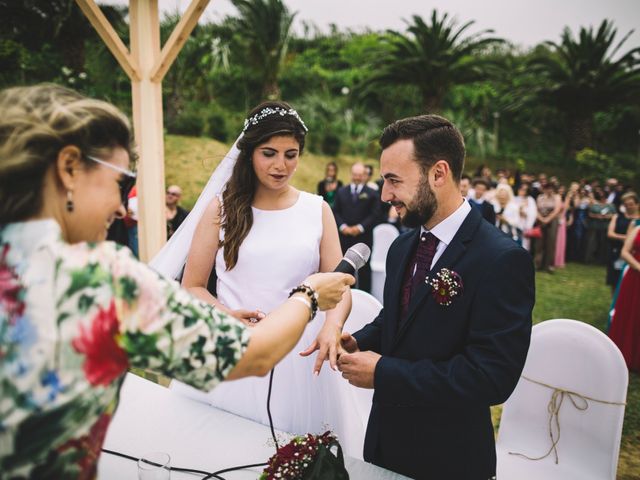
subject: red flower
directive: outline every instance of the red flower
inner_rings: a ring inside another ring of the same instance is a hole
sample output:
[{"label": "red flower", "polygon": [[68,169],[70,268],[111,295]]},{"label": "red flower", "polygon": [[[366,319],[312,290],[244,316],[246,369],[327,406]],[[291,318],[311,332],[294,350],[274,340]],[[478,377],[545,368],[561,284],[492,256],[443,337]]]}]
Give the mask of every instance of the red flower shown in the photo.
[{"label": "red flower", "polygon": [[86,358],[83,367],[87,380],[93,385],[107,385],[126,371],[129,365],[127,354],[116,342],[115,338],[118,333],[118,324],[114,302],[112,301],[108,310],[99,309],[89,328],[80,325],[80,335],[72,341],[73,348],[79,353],[85,354]]},{"label": "red flower", "polygon": [[11,324],[15,323],[16,318],[23,314],[25,306],[21,299],[22,286],[13,268],[8,265],[6,259],[9,249],[9,245],[5,244],[0,259],[0,305],[4,308],[8,315]]},{"label": "red flower", "polygon": [[426,279],[426,283],[432,287],[432,294],[436,302],[440,305],[447,306],[451,305],[454,297],[463,295],[463,284],[460,275],[454,271],[444,268],[442,268],[435,276]]}]

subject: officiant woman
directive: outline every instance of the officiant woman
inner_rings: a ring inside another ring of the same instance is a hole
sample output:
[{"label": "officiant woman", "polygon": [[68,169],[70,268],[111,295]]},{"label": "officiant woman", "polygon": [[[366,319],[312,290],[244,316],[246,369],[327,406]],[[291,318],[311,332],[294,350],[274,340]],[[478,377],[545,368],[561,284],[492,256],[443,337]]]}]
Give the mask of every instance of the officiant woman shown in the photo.
[{"label": "officiant woman", "polygon": [[[315,309],[326,310],[336,306],[353,277],[335,273],[310,275],[304,282],[309,288],[284,302],[251,330],[234,318],[197,299],[135,259],[129,250],[104,240],[110,223],[126,214],[124,205],[135,178],[130,126],[126,117],[115,107],[55,85],[13,88],[0,92],[0,393],[0,478],[93,478],[108,424],[117,406],[119,388],[129,366],[150,369],[208,391],[222,380],[265,374],[296,344]],[[310,297],[314,290],[318,295],[317,306]]]}]

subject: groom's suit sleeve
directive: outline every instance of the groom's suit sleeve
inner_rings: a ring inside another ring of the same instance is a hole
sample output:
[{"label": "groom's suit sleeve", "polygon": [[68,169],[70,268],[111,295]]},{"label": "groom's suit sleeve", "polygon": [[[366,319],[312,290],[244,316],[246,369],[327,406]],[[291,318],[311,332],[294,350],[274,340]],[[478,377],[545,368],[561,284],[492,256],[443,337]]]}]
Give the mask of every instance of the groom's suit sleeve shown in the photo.
[{"label": "groom's suit sleeve", "polygon": [[370,350],[375,352],[380,353],[381,349],[381,345],[382,325],[384,309],[382,309],[376,318],[353,335],[357,342],[359,350],[364,351]]},{"label": "groom's suit sleeve", "polygon": [[451,358],[443,360],[426,359],[413,361],[383,355],[376,366],[374,384],[378,401],[396,404],[400,398],[408,405],[427,406],[476,405],[480,403],[490,405],[503,403],[510,395],[519,379],[527,354],[531,330],[531,313],[534,302],[534,272],[531,257],[525,250],[515,246],[499,255],[491,269],[487,270],[474,295],[465,338],[461,338],[462,347],[460,352]]}]

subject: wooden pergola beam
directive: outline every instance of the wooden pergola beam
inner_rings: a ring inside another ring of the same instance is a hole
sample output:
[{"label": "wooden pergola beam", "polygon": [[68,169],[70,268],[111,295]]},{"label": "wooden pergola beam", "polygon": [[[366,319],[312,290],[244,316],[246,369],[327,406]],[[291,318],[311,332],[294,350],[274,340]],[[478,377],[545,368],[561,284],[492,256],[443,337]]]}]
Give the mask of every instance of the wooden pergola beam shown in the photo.
[{"label": "wooden pergola beam", "polygon": [[162,80],[194,28],[197,24],[198,20],[211,0],[193,0],[174,29],[172,33],[162,49],[160,57],[152,69],[151,74],[152,81],[159,82]]},{"label": "wooden pergola beam", "polygon": [[131,56],[127,48],[122,41],[100,9],[92,0],[76,0],[76,2],[105,44],[109,49],[125,72],[132,81],[140,81],[140,69],[136,62]]},{"label": "wooden pergola beam", "polygon": [[133,119],[134,130],[139,156],[137,189],[138,189],[139,248],[140,260],[147,262],[160,250],[166,241],[166,230],[163,125],[162,94],[162,79],[177,56],[210,0],[193,0],[172,33],[164,48],[160,49],[160,35],[158,7],[158,0],[129,0],[131,52],[127,49],[94,0],[75,0],[78,5],[131,80],[132,87]]}]

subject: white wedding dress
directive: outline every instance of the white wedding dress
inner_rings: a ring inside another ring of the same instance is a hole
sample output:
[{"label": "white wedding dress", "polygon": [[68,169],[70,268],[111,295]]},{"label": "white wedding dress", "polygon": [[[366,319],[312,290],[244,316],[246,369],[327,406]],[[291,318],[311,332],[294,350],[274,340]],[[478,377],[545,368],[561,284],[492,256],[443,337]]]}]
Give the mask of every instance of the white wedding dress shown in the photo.
[{"label": "white wedding dress", "polygon": [[[253,207],[253,225],[240,247],[237,265],[227,272],[222,249],[217,252],[215,265],[217,277],[217,298],[230,309],[258,309],[267,313],[286,300],[291,289],[300,284],[308,275],[318,272],[320,260],[320,243],[322,235],[322,197],[301,191],[298,200],[291,207],[281,210],[261,210]],[[361,459],[368,412],[358,408],[357,391],[325,362],[319,376],[312,374],[316,353],[302,358],[298,353],[308,347],[315,339],[325,319],[324,314],[320,313],[307,327],[296,347],[275,368],[271,398],[271,410],[274,426],[278,430],[296,434],[321,433],[329,428],[336,434],[346,454]],[[240,416],[268,425],[267,400],[269,375],[261,378],[253,377],[222,383],[204,397],[200,396],[214,406]],[[191,387],[173,382],[171,389],[189,393]]]}]

